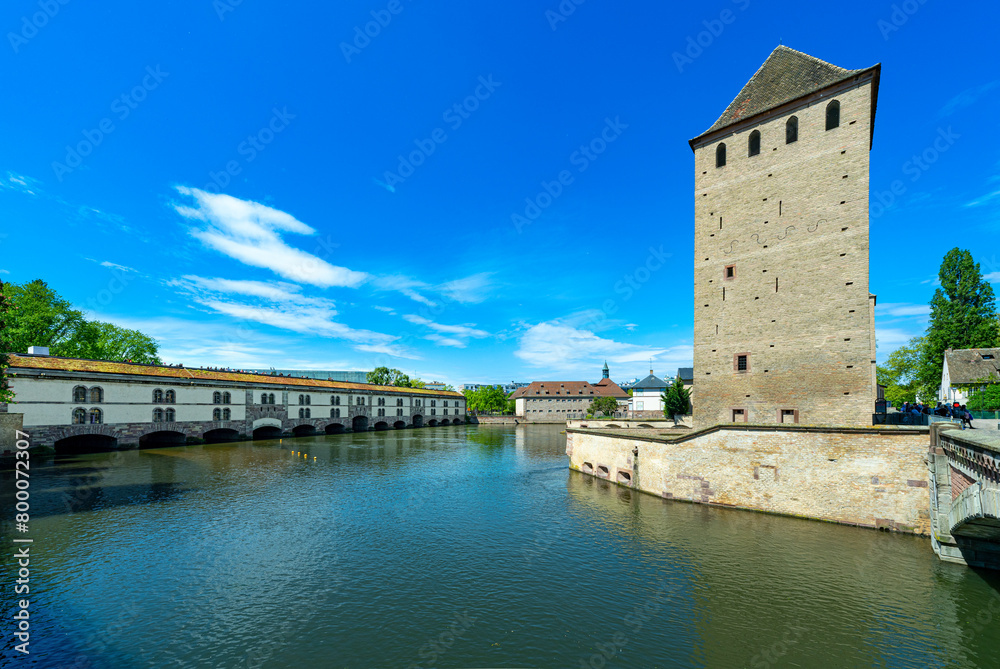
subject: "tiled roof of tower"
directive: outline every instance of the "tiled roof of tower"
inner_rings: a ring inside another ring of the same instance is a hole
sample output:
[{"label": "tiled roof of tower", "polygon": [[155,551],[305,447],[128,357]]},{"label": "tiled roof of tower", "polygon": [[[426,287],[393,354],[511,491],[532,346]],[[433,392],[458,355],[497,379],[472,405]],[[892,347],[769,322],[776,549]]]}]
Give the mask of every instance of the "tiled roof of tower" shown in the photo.
[{"label": "tiled roof of tower", "polygon": [[796,99],[845,80],[874,68],[851,70],[841,68],[785,46],[778,46],[770,55],[714,124],[698,137],[708,134]]},{"label": "tiled roof of tower", "polygon": [[388,393],[425,394],[442,395],[461,397],[459,392],[441,391],[312,379],[287,376],[276,376],[243,372],[140,364],[47,356],[26,356],[11,354],[9,358],[9,366],[14,373],[19,369],[28,369],[75,372],[133,375],[191,380],[263,384],[282,386],[297,386],[343,390],[361,390]]}]

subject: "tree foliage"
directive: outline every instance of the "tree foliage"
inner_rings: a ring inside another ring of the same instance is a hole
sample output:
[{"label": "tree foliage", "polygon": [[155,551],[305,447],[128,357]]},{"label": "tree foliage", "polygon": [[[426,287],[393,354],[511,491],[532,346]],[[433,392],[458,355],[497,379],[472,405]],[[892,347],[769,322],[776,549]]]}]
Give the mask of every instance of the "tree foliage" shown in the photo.
[{"label": "tree foliage", "polygon": [[513,413],[513,400],[509,400],[501,386],[483,386],[475,390],[468,389],[463,391],[466,401],[466,406],[468,410],[480,413]]},{"label": "tree foliage", "polygon": [[974,261],[970,251],[954,248],[945,255],[939,271],[940,287],[936,290],[931,302],[930,323],[926,333],[918,377],[918,383],[920,391],[934,396],[941,380],[944,352],[948,349],[988,348],[997,346],[998,339],[997,314],[994,294],[989,282],[983,280],[979,264]]},{"label": "tree foliage", "polygon": [[414,380],[411,380],[408,375],[395,368],[391,368],[384,367],[378,367],[367,373],[366,377],[368,383],[376,385],[403,387],[416,387],[423,388],[423,383],[416,380],[421,385],[417,386],[413,385]]},{"label": "tree foliage", "polygon": [[9,285],[0,281],[0,403],[8,403],[13,402],[14,397],[9,385],[7,375],[7,371],[9,361],[8,352],[10,349],[8,321],[9,303],[6,293]]},{"label": "tree foliage", "polygon": [[684,386],[682,380],[678,377],[674,381],[661,396],[664,404],[664,413],[665,417],[670,418],[681,415],[687,415],[691,412],[690,392]]},{"label": "tree foliage", "polygon": [[989,383],[974,391],[966,405],[969,410],[978,411],[995,411],[1000,410],[1000,383]]},{"label": "tree foliage", "polygon": [[925,337],[914,337],[905,345],[892,352],[884,365],[876,366],[877,383],[885,387],[885,399],[892,402],[893,406],[898,407],[905,402],[915,402],[917,397],[918,385],[917,377],[921,367],[921,362],[925,345]]},{"label": "tree foliage", "polygon": [[597,415],[599,412],[606,416],[613,416],[619,406],[616,398],[608,396],[602,396],[592,400],[587,410],[588,415]]},{"label": "tree foliage", "polygon": [[138,331],[120,327],[111,323],[87,320],[81,311],[76,309],[43,281],[36,280],[23,284],[4,284],[10,309],[4,335],[5,343],[11,353],[26,353],[30,345],[49,346],[51,354],[57,356],[148,364],[162,364],[158,354],[158,344],[154,339]]}]

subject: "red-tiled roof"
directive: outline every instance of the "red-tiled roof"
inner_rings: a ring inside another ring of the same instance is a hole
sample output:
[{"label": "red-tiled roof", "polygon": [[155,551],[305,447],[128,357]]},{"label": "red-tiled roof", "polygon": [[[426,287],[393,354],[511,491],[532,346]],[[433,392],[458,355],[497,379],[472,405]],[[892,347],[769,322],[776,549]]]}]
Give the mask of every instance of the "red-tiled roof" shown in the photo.
[{"label": "red-tiled roof", "polygon": [[580,398],[592,398],[604,396],[609,396],[619,398],[629,397],[626,392],[608,379],[608,383],[591,384],[583,381],[536,381],[525,387],[518,389],[511,395],[511,399],[556,397],[565,398],[573,397]]},{"label": "red-tiled roof", "polygon": [[361,390],[386,393],[428,394],[462,397],[461,393],[449,391],[440,391],[311,379],[240,372],[232,372],[182,367],[175,367],[45,356],[26,356],[11,354],[9,358],[10,373],[15,374],[20,369],[44,370],[129,375],[238,383],[268,384],[278,386],[295,386],[325,388],[341,390]]}]

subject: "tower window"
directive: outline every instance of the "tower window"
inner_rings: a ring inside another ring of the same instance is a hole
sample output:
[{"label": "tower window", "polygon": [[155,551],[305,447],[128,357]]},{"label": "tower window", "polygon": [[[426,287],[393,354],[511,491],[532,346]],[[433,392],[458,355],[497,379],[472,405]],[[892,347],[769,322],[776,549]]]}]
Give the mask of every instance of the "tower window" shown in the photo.
[{"label": "tower window", "polygon": [[726,165],[726,147],[725,143],[721,143],[717,146],[716,153],[716,167],[720,168]]},{"label": "tower window", "polygon": [[745,409],[731,409],[731,422],[747,422],[747,413]]},{"label": "tower window", "polygon": [[790,144],[797,141],[798,137],[798,121],[797,117],[793,116],[786,121],[786,144]]},{"label": "tower window", "polygon": [[739,353],[734,356],[734,371],[741,373],[750,372],[750,353]]},{"label": "tower window", "polygon": [[826,112],[826,130],[829,131],[840,126],[840,104],[838,100],[833,100],[827,105]]},{"label": "tower window", "polygon": [[759,130],[755,130],[750,133],[748,143],[748,156],[752,157],[753,156],[759,155],[760,151],[761,136]]},{"label": "tower window", "polygon": [[724,280],[729,280],[735,278],[735,265],[729,265],[724,268]]}]

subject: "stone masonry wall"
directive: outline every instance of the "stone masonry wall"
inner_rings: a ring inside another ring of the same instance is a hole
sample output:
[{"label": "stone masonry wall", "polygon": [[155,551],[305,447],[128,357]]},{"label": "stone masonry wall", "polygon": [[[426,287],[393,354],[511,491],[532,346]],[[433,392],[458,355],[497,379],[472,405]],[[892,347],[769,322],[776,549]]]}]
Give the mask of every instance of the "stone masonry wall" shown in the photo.
[{"label": "stone masonry wall", "polygon": [[[778,423],[781,409],[797,410],[799,424],[869,426],[874,405],[874,340],[869,292],[869,154],[871,134],[872,92],[871,81],[858,81],[780,111],[695,149],[695,286],[694,365],[698,397],[694,405],[697,428],[732,421],[732,409],[744,409],[749,423]],[[841,102],[840,127],[825,130],[826,106],[833,98]],[[798,141],[785,143],[785,122],[793,115],[798,118]],[[748,157],[748,137],[753,130],[761,131],[761,154]],[[716,148],[721,141],[727,145],[727,165],[716,168]],[[749,371],[735,371],[735,355],[749,353]],[[725,268],[734,265],[735,277],[725,279]]]},{"label": "stone masonry wall", "polygon": [[930,532],[926,430],[830,429],[782,426],[719,427],[672,442],[567,429],[567,448],[571,469],[598,476],[669,499],[777,513],[867,527],[922,534]]}]

